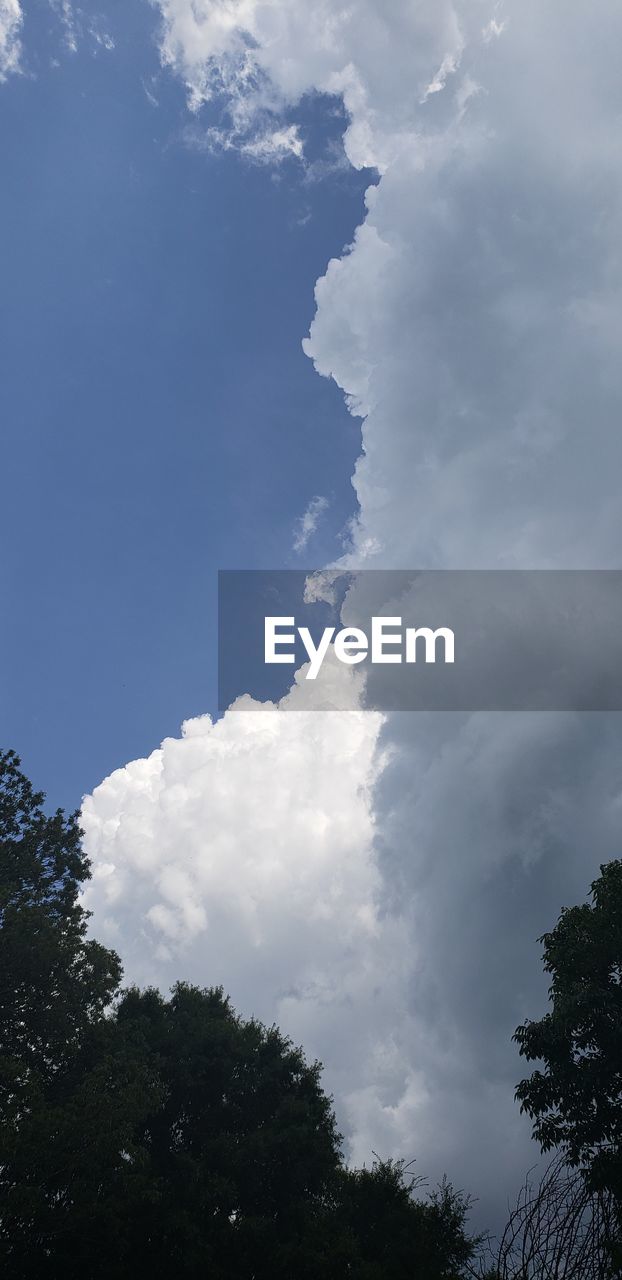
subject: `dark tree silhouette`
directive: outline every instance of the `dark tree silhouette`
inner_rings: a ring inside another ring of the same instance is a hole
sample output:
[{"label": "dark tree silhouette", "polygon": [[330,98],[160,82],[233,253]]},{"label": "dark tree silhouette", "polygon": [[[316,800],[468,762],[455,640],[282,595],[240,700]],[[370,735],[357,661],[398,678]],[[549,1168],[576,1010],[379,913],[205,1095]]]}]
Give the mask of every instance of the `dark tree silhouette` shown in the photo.
[{"label": "dark tree silhouette", "polygon": [[584,1169],[592,1188],[609,1190],[622,1202],[622,861],[614,861],[601,867],[601,876],[591,885],[591,902],[562,911],[555,929],[543,937],[545,970],[553,976],[550,988],[551,1010],[540,1020],[527,1022],[514,1033],[521,1055],[531,1061],[540,1060],[544,1065],[517,1086],[517,1097],[534,1122],[534,1134],[544,1151],[563,1147],[569,1164]]},{"label": "dark tree silhouette", "polygon": [[147,1065],[129,1057],[106,1014],[119,983],[122,970],[117,956],[86,936],[88,916],[78,901],[80,885],[89,875],[76,814],[67,817],[60,811],[47,818],[42,809],[43,795],[34,792],[13,752],[0,752],[0,1267],[5,1275],[55,1274],[50,1258],[61,1255],[70,1237],[77,1257],[81,1254],[80,1230],[86,1242],[96,1234],[98,1207],[127,1176],[125,1151],[131,1149],[133,1125],[157,1084]]},{"label": "dark tree silhouette", "polygon": [[490,1242],[487,1265],[482,1264],[476,1273],[488,1280],[615,1280],[620,1274],[611,1256],[617,1228],[616,1204],[610,1192],[590,1190],[581,1171],[568,1169],[565,1153],[561,1152],[551,1161],[537,1185],[527,1176],[499,1243]]},{"label": "dark tree silhouette", "polygon": [[[521,1055],[530,1061],[539,1061],[543,1064],[519,1084],[515,1094],[533,1121],[533,1133],[544,1151],[558,1150],[552,1171],[526,1212],[525,1203],[515,1219],[530,1229],[522,1241],[546,1239],[546,1249],[569,1250],[579,1260],[558,1274],[597,1276],[622,1273],[622,862],[617,860],[601,866],[601,875],[591,885],[591,902],[562,911],[555,929],[543,936],[545,970],[552,975],[550,990],[551,1008],[539,1021],[528,1021],[514,1033]],[[610,1273],[600,1271],[605,1257],[609,1259]]]},{"label": "dark tree silhouette", "polygon": [[42,811],[43,794],[35,793],[26,777],[21,773],[17,756],[11,752],[0,752],[0,1059],[2,1074],[0,1098],[4,1113],[21,1110],[27,1097],[50,1084],[81,1048],[86,1031],[101,1017],[119,983],[121,968],[118,956],[85,937],[88,916],[78,902],[79,887],[90,871],[81,848],[77,814],[67,817],[60,811],[47,818]]}]

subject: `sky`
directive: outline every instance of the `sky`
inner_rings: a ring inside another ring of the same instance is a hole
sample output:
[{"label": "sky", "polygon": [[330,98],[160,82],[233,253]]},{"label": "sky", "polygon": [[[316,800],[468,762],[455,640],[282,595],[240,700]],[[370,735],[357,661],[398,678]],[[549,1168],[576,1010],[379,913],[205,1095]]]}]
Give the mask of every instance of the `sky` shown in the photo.
[{"label": "sky", "polygon": [[30,774],[41,779],[51,803],[73,808],[109,771],[156,745],[191,713],[216,711],[215,626],[217,570],[226,567],[294,567],[339,555],[341,534],[356,506],[350,478],[361,433],[334,385],[317,378],[301,347],[315,279],[350,237],[362,214],[366,177],[332,156],[345,124],[339,101],[304,103],[299,119],[314,174],[294,156],[277,165],[248,161],[192,142],[183,86],[159,66],[157,13],[147,4],[111,4],[63,23],[47,2],[24,7],[20,69],[0,86],[3,171],[0,233],[5,250],[0,315],[3,369],[2,545],[2,593],[11,606],[0,643],[2,670],[12,672],[0,690],[3,737],[18,749]]},{"label": "sky", "polygon": [[564,906],[583,899],[600,863],[620,853],[620,716],[611,714],[382,714],[362,709],[360,679],[352,672],[348,713],[314,711],[312,690],[298,679],[279,705],[241,703],[215,716],[216,569],[332,564],[369,568],[620,568],[620,346],[621,87],[617,63],[622,16],[615,0],[459,0],[317,0],[163,0],[88,10],[7,0],[0,6],[5,190],[1,219],[6,261],[2,349],[6,353],[3,595],[10,605],[2,640],[6,736],[54,803],[79,804],[94,876],[86,895],[95,934],[120,951],[129,979],[167,986],[177,977],[224,984],[241,1012],[277,1022],[323,1064],[350,1160],[401,1155],[434,1180],[445,1172],[477,1198],[477,1222],[495,1225],[537,1156],[512,1096],[523,1069],[510,1038],[519,1020],[542,1013],[547,995],[537,940]]}]

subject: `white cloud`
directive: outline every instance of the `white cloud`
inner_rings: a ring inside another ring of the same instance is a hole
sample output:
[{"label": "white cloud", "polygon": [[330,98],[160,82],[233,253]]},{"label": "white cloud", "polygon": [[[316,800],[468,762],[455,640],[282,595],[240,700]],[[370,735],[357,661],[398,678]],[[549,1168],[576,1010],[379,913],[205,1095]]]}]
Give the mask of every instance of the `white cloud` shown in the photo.
[{"label": "white cloud", "polygon": [[505,29],[505,22],[499,22],[494,16],[483,30],[483,39],[487,42],[500,36]]},{"label": "white cloud", "polygon": [[328,1085],[340,1093],[342,1118],[365,1110],[365,1125],[357,1131],[358,1155],[368,1157],[384,1123],[378,1089],[394,1098],[396,1071],[402,1088],[404,1059],[387,1047],[396,1033],[392,1013],[406,978],[402,961],[408,950],[402,922],[396,917],[388,927],[379,914],[380,879],[371,854],[372,820],[368,794],[379,765],[375,753],[381,717],[357,711],[359,678],[349,671],[353,710],[345,714],[305,710],[315,693],[303,678],[287,697],[288,710],[243,701],[214,725],[207,715],[185,723],[181,739],[168,739],[148,759],[134,761],[111,775],[84,802],[82,821],[95,872],[84,899],[93,912],[98,936],[121,949],[129,978],[168,986],[181,974],[202,984],[223,983],[240,1008],[279,1022],[312,1053],[325,1059]]},{"label": "white cloud", "polygon": [[98,18],[94,19],[89,28],[89,34],[95,45],[101,47],[107,52],[112,52],[115,48],[115,42],[112,36],[104,29],[100,27]]},{"label": "white cloud", "polygon": [[423,105],[429,97],[434,94],[440,92],[445,88],[448,78],[457,72],[459,65],[459,58],[454,54],[448,54],[444,58],[438,70],[433,78],[427,86],[420,101]]},{"label": "white cloud", "polygon": [[87,21],[84,11],[70,0],[48,0],[51,9],[57,16],[62,27],[64,44],[69,53],[76,54],[81,42],[86,41],[90,44],[94,53],[100,50],[111,52],[115,47],[114,39],[105,28],[101,16],[95,13]]},{"label": "white cloud", "polygon": [[245,128],[252,134],[255,120],[268,108],[274,112],[298,101],[306,92],[318,91],[341,95],[351,118],[345,141],[347,154],[355,166],[373,165],[383,169],[401,147],[415,144],[417,106],[437,68],[459,58],[465,38],[463,29],[490,9],[482,0],[472,0],[471,13],[459,16],[452,0],[419,0],[415,5],[383,6],[375,0],[319,0],[313,6],[298,0],[267,3],[257,0],[159,0],[163,19],[161,50],[163,62],[178,72],[187,85],[190,105],[195,110],[211,98],[224,92],[229,98],[234,134]]},{"label": "white cloud", "polygon": [[4,81],[11,74],[19,70],[21,52],[20,33],[23,22],[23,16],[19,0],[0,0],[0,82]]},{"label": "white cloud", "polygon": [[70,53],[77,53],[80,33],[78,18],[71,0],[49,0],[50,7],[57,15],[63,28],[65,45]]},{"label": "white cloud", "polygon": [[249,132],[245,124],[234,126],[210,126],[204,131],[195,126],[185,131],[186,139],[191,146],[214,152],[220,151],[237,150],[248,159],[273,166],[288,158],[303,159],[303,143],[296,125],[277,127],[267,119],[260,128],[256,120],[254,129]]},{"label": "white cloud", "polygon": [[[579,0],[515,0],[505,6],[425,0],[409,5],[289,0],[163,0],[163,60],[185,79],[194,108],[215,91],[229,93],[232,127],[249,143],[310,89],[341,93],[350,116],[345,145],[351,164],[378,166],[382,181],[368,193],[366,219],[343,258],[331,262],[316,291],[317,310],[306,349],[322,375],[334,377],[363,423],[363,450],[354,479],[360,510],[352,531],[351,563],[378,566],[616,565],[621,536],[618,330],[620,309],[621,87],[617,65],[622,16],[614,0],[597,0],[589,15]],[[270,711],[190,722],[184,738],[112,775],[85,803],[86,842],[98,872],[91,893],[97,931],[120,945],[132,978],[165,980],[179,973],[226,984],[241,1008],[276,1018],[314,1053],[320,1051],[357,1159],[376,1149],[418,1156],[420,1169],[449,1172],[484,1199],[504,1201],[524,1172],[527,1127],[512,1105],[512,1088],[522,1069],[508,1040],[514,1025],[545,999],[536,939],[563,905],[582,896],[598,862],[620,852],[620,734],[618,718],[533,716],[391,717],[381,727],[355,711],[341,716]]]},{"label": "white cloud", "polygon": [[305,511],[295,524],[293,548],[296,553],[301,553],[305,550],[311,538],[316,531],[321,517],[328,507],[328,501],[325,497],[317,495],[311,499]]},{"label": "white cloud", "polygon": [[272,130],[242,144],[240,150],[246,155],[265,163],[274,163],[288,156],[293,156],[300,159],[304,150],[297,126],[292,125]]}]

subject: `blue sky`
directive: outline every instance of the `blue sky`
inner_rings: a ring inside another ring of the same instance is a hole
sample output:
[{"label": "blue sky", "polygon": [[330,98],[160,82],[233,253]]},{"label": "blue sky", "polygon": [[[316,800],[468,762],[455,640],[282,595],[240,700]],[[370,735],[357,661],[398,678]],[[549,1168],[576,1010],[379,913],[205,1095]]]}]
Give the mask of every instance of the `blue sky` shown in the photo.
[{"label": "blue sky", "polygon": [[[107,6],[98,20],[116,43],[112,51],[85,37],[71,53],[57,17],[42,3],[25,11],[26,72],[0,86],[3,181],[0,233],[7,246],[1,307],[3,365],[2,590],[6,608],[0,662],[12,677],[1,686],[3,738],[18,749],[30,774],[44,782],[51,802],[73,807],[110,770],[153,748],[191,713],[215,710],[216,574],[218,567],[294,566],[293,526],[315,494],[329,500],[303,562],[323,563],[340,551],[339,535],[356,506],[350,478],[361,435],[333,383],[318,378],[300,346],[311,317],[314,281],[351,238],[371,176],[344,166],[326,178],[310,176],[292,157],[276,168],[188,145],[184,88],[159,65],[155,13],[147,4]],[[337,100],[319,96],[305,100],[296,114],[310,157],[327,157],[345,125]]]}]

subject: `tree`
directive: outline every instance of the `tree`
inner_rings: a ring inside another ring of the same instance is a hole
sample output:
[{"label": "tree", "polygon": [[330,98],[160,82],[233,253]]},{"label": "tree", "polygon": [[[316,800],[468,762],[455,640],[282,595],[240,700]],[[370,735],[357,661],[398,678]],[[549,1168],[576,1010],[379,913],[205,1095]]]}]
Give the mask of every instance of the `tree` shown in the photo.
[{"label": "tree", "polygon": [[43,794],[35,793],[20,769],[20,759],[11,751],[0,753],[0,1114],[5,1123],[11,1113],[18,1115],[32,1093],[51,1084],[62,1068],[73,1060],[87,1031],[102,1016],[120,982],[121,968],[117,955],[85,937],[88,917],[78,900],[80,885],[89,875],[89,864],[81,849],[81,834],[75,814],[66,817],[60,809],[50,818],[42,813]]},{"label": "tree", "polygon": [[567,1151],[570,1164],[586,1167],[594,1184],[622,1192],[622,861],[615,861],[601,867],[601,875],[591,886],[592,902],[563,910],[554,931],[543,936],[545,970],[553,975],[550,990],[552,1008],[540,1021],[528,1021],[514,1033],[521,1055],[530,1061],[541,1059],[545,1066],[517,1085],[517,1097],[534,1122],[534,1134],[545,1151],[561,1145]]},{"label": "tree", "polygon": [[204,1276],[206,1272],[215,1280],[307,1280],[458,1280],[477,1243],[466,1234],[467,1201],[445,1185],[425,1203],[415,1199],[401,1163],[377,1162],[371,1170],[348,1170],[343,1163],[331,1100],[322,1092],[319,1063],[306,1063],[303,1053],[275,1028],[238,1017],[220,988],[203,990],[179,983],[167,1001],[156,991],[128,990],[116,1010],[117,1027],[157,1066],[163,1096],[136,1131],[142,1179],[140,1195],[124,1202],[125,1270],[132,1275],[141,1266],[156,1275]]},{"label": "tree", "polygon": [[42,811],[43,798],[21,772],[17,755],[0,751],[0,1261],[4,1275],[48,1274],[48,1259],[56,1248],[91,1217],[96,1185],[114,1186],[114,1170],[123,1175],[122,1143],[130,1144],[135,1117],[151,1085],[143,1065],[123,1063],[123,1049],[105,1016],[122,974],[118,956],[86,937],[88,915],[79,903],[79,887],[89,875],[76,814],[66,817],[60,810],[48,818]]},{"label": "tree", "polygon": [[480,1238],[470,1237],[465,1230],[470,1201],[445,1181],[423,1200],[417,1194],[425,1184],[423,1179],[408,1176],[408,1168],[403,1161],[376,1161],[371,1169],[342,1169],[336,1199],[333,1223],[338,1233],[338,1244],[333,1246],[333,1269],[326,1273],[334,1280],[349,1275],[361,1280],[456,1280],[470,1273],[469,1265],[479,1250]]},{"label": "tree", "polygon": [[324,1208],[326,1189],[339,1163],[339,1139],[329,1098],[321,1090],[319,1064],[308,1065],[302,1053],[275,1029],[237,1016],[220,988],[203,990],[179,983],[167,1001],[156,991],[128,990],[115,1013],[118,1028],[156,1066],[163,1096],[138,1128],[136,1137],[147,1164],[149,1194],[133,1204],[127,1262],[128,1274],[141,1264],[157,1274],[262,1277],[310,1276],[317,1225]]},{"label": "tree", "polygon": [[527,1177],[499,1242],[489,1241],[489,1267],[482,1265],[481,1280],[615,1280],[619,1273],[612,1257],[612,1246],[616,1229],[616,1208],[610,1192],[590,1190],[581,1172],[569,1170],[563,1151],[553,1159],[536,1186]]},{"label": "tree", "polygon": [[425,1201],[415,1198],[403,1165],[378,1162],[369,1170],[349,1170],[344,1163],[331,1101],[322,1090],[320,1064],[311,1062],[278,1029],[238,1017],[222,990],[177,984],[167,1000],[157,991],[119,990],[119,957],[86,937],[88,918],[79,901],[79,888],[89,873],[76,815],[46,817],[13,752],[0,756],[0,1268],[6,1280],[41,1280],[149,1276],[222,1280],[459,1280],[477,1247],[466,1231],[467,1201],[446,1185]]},{"label": "tree", "polygon": [[516,1096],[533,1121],[533,1131],[543,1150],[560,1149],[567,1164],[582,1171],[592,1192],[610,1192],[622,1215],[622,862],[618,860],[602,866],[600,876],[591,886],[591,902],[563,910],[553,931],[543,936],[545,970],[553,976],[550,988],[551,1009],[541,1020],[525,1022],[514,1034],[521,1054],[529,1061],[540,1060],[544,1065],[518,1084]]}]

